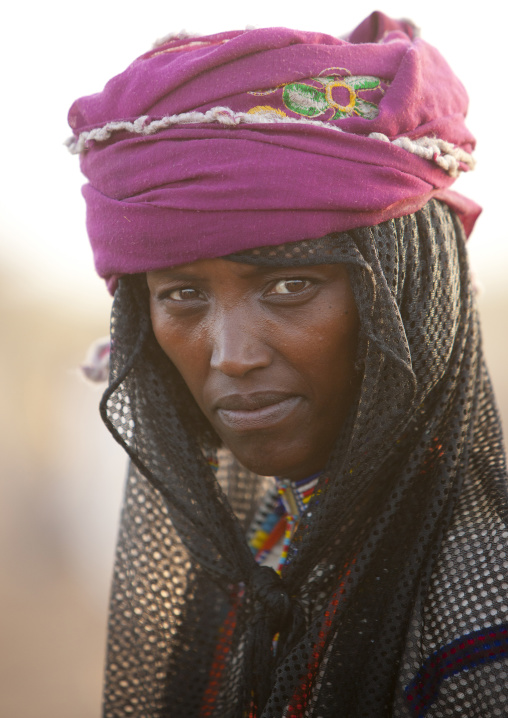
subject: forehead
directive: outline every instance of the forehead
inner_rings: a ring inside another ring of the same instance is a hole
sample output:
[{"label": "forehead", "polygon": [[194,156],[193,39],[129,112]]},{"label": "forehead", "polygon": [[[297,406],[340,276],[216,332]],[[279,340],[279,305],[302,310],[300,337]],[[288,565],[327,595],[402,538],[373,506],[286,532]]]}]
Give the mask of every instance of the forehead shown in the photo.
[{"label": "forehead", "polygon": [[357,261],[357,252],[350,239],[347,235],[334,234],[325,236],[318,239],[309,239],[283,243],[276,245],[260,246],[216,258],[205,258],[188,263],[152,271],[148,273],[153,279],[172,278],[206,275],[222,266],[241,265],[237,275],[247,277],[259,275],[274,269],[305,267],[327,264],[333,265]]},{"label": "forehead", "polygon": [[241,262],[236,256],[233,262],[229,257],[198,260],[190,263],[148,272],[146,274],[149,287],[155,287],[166,283],[179,282],[190,282],[206,284],[221,284],[226,283],[246,286],[273,277],[286,277],[307,274],[318,274],[328,279],[341,278],[348,273],[343,263],[303,263],[267,264],[263,262],[249,263]]},{"label": "forehead", "polygon": [[231,261],[225,258],[213,258],[211,259],[204,259],[185,264],[153,271],[147,273],[147,277],[156,281],[198,278],[209,278],[223,273],[227,273],[240,278],[247,278],[259,275],[265,273],[269,268],[265,265],[253,264],[235,261]]}]

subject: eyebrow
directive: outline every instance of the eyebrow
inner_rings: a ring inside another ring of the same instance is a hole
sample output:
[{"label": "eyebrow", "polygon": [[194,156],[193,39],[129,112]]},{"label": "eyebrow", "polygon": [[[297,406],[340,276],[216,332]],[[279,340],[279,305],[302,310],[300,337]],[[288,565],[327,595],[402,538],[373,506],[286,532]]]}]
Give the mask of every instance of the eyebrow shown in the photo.
[{"label": "eyebrow", "polygon": [[173,269],[164,270],[159,273],[157,273],[162,280],[178,280],[187,281],[199,279],[203,279],[200,275],[195,272],[182,270],[177,268]]},{"label": "eyebrow", "polygon": [[[209,278],[204,276],[199,270],[195,270],[176,267],[163,270],[156,272],[162,281],[205,281]],[[279,269],[289,269],[289,267],[271,267],[273,266],[236,262],[231,262],[238,266],[243,265],[246,277],[259,275]]]}]

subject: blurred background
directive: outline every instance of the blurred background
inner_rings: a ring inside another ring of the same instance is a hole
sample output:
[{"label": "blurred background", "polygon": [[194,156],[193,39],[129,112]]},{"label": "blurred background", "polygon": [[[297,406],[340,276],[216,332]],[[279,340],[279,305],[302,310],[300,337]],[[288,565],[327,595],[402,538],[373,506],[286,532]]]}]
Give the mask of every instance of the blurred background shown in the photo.
[{"label": "blurred background", "polygon": [[508,102],[504,89],[506,8],[487,0],[473,13],[466,4],[385,0],[381,7],[359,0],[346,6],[326,1],[309,13],[308,6],[287,0],[262,0],[247,4],[224,0],[218,5],[199,0],[191,5],[153,0],[147,4],[90,0],[84,5],[51,0],[41,4],[31,0],[4,8],[0,47],[2,74],[2,137],[0,184],[0,325],[0,714],[9,718],[95,718],[99,717],[108,590],[126,461],[99,420],[97,408],[101,390],[80,380],[78,369],[92,340],[107,334],[111,301],[101,281],[96,278],[84,226],[84,205],[77,157],[68,154],[62,143],[69,134],[65,116],[74,98],[101,90],[105,82],[166,33],[182,30],[206,33],[252,26],[282,25],[343,35],[376,8],[395,17],[410,17],[421,27],[423,37],[439,48],[467,87],[471,98],[470,127],[478,138],[477,171],[460,179],[456,187],[485,207],[469,245],[476,278],[484,287],[480,300],[486,351],[505,427],[508,423],[507,328],[508,305],[506,203],[506,180],[502,172],[505,148],[504,128]]}]

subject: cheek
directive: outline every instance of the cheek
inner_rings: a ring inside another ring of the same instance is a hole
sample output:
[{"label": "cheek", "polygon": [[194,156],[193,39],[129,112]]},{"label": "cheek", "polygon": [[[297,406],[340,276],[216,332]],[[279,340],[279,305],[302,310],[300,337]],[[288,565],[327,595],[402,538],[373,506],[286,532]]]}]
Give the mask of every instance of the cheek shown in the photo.
[{"label": "cheek", "polygon": [[338,308],[329,302],[323,311],[314,317],[314,321],[308,324],[304,343],[306,350],[312,358],[309,363],[315,366],[330,365],[341,366],[344,362],[355,361],[358,341],[359,321],[357,312],[354,303],[347,302],[346,308]]},{"label": "cheek", "polygon": [[321,320],[316,322],[306,338],[307,355],[306,366],[314,390],[313,392],[321,411],[342,414],[344,409],[348,409],[351,401],[361,380],[361,375],[355,368],[357,353],[359,322],[354,302],[340,313],[321,317]]},{"label": "cheek", "polygon": [[206,371],[207,343],[204,333],[194,329],[190,331],[187,327],[185,330],[162,310],[158,309],[151,305],[150,310],[153,332],[158,343],[163,351],[179,372],[193,394],[198,391]]}]

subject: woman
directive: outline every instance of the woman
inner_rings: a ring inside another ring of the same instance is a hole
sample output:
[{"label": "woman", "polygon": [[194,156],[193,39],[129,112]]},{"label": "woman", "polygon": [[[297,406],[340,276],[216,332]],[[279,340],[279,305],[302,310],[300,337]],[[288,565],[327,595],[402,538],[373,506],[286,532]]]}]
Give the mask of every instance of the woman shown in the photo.
[{"label": "woman", "polygon": [[76,101],[69,116],[87,184],[88,228],[98,269],[113,293],[111,380],[102,402],[102,418],[132,459],[121,525],[111,606],[104,716],[494,716],[507,712],[508,607],[506,597],[506,475],[499,421],[483,360],[463,241],[480,209],[448,188],[458,173],[472,169],[474,140],[463,124],[468,97],[440,55],[416,37],[413,26],[374,13],[345,40],[279,28],[165,41],[110,81],[102,93]]}]

